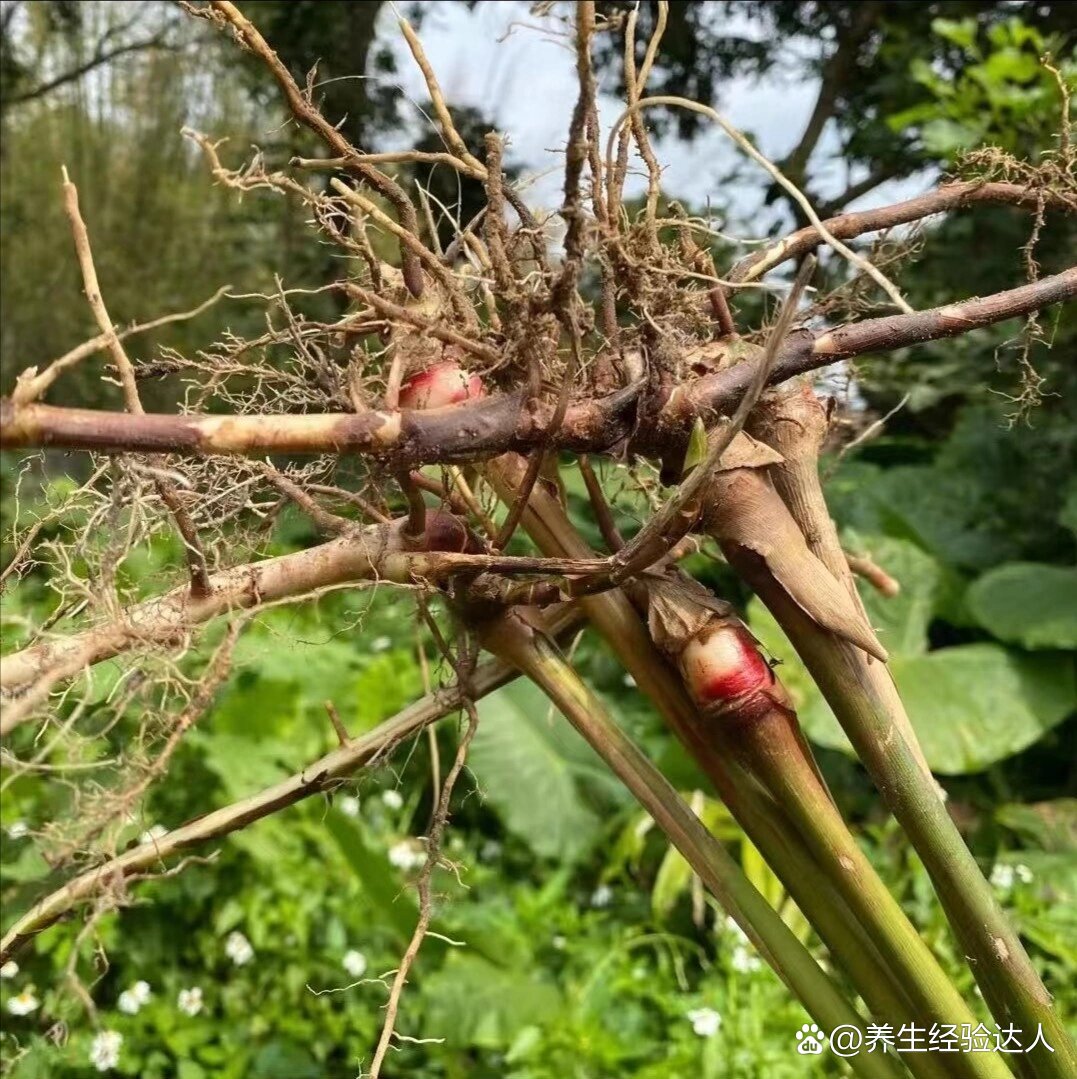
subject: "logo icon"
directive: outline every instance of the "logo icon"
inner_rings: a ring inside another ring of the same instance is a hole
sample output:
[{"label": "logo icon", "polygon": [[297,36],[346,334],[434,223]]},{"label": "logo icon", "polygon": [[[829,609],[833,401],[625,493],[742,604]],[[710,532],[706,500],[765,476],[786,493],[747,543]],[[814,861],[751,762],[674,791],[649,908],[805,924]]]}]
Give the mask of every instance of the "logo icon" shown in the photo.
[{"label": "logo icon", "polygon": [[825,1049],[826,1035],[814,1024],[804,1024],[796,1033],[797,1047],[797,1053],[801,1055],[822,1055]]}]

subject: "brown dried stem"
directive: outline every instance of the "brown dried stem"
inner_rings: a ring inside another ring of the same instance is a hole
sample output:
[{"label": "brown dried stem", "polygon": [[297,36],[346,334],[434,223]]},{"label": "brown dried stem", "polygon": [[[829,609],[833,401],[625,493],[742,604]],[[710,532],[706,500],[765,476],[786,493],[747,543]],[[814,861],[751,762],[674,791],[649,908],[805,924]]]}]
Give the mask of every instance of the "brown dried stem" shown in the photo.
[{"label": "brown dried stem", "polygon": [[[87,229],[79,208],[78,191],[63,168],[64,207],[72,228],[76,252],[83,279],[86,297],[120,378],[127,409],[133,415],[144,415],[134,370],[110,317],[99,286]],[[159,475],[154,482],[159,495],[171,513],[184,545],[190,579],[192,595],[204,595],[209,586],[206,559],[196,530],[174,484]],[[151,457],[151,464],[158,464],[159,460]]]},{"label": "brown dried stem", "polygon": [[[1037,211],[1042,201],[1048,209],[1077,213],[1077,204],[1065,195],[1011,183],[971,181],[945,184],[934,190],[902,202],[869,210],[844,213],[823,222],[828,232],[839,240],[852,239],[869,232],[881,231],[924,219],[933,215],[981,203],[1011,205]],[[738,262],[728,273],[729,280],[746,283],[757,280],[782,263],[798,258],[825,242],[817,227],[809,226],[794,232],[771,247],[755,253]]]},{"label": "brown dried stem", "polygon": [[[394,206],[405,229],[416,238],[420,234],[416,209],[402,188],[386,174],[366,161],[363,156],[334,125],[327,120],[300,88],[283,63],[258,30],[242,13],[236,5],[226,0],[211,0],[211,8],[224,22],[232,27],[239,41],[266,64],[279,85],[296,120],[320,137],[334,154],[343,159],[345,169],[368,183]],[[413,296],[421,296],[423,289],[422,270],[412,249],[401,244],[401,263],[406,284]]]},{"label": "brown dried stem", "polygon": [[[148,414],[136,416],[106,411],[60,408],[34,403],[18,407],[8,398],[0,399],[0,449],[51,446],[74,449],[256,455],[271,453],[363,453],[396,466],[471,461],[535,447],[544,437],[543,416],[522,416],[517,395],[501,394],[443,409],[401,414],[372,410],[362,414],[248,415],[221,416]],[[772,385],[853,356],[898,349],[967,332],[1077,297],[1077,267],[1010,290],[915,313],[864,320],[831,330],[799,330],[782,341],[768,381]],[[604,452],[634,434],[636,451],[644,453],[655,451],[650,428],[634,428],[632,411],[640,393],[638,384],[597,400],[580,401],[570,405],[552,448],[568,448],[578,452]],[[684,439],[698,415],[706,419],[735,407],[752,382],[756,361],[738,364],[687,383],[666,404],[652,426]],[[394,305],[393,316],[414,324],[417,317]],[[433,337],[453,332],[431,327]]]}]

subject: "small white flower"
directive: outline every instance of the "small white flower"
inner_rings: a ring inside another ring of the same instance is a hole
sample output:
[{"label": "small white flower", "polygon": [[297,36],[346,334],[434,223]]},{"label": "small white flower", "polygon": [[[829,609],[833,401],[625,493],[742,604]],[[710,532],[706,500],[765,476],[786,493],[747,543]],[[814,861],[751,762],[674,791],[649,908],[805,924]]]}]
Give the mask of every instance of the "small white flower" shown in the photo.
[{"label": "small white flower", "polygon": [[392,645],[392,639],[387,636],[379,636],[372,641],[370,647],[372,652],[378,653],[386,651],[390,649]]},{"label": "small white flower", "polygon": [[996,863],[993,868],[990,877],[990,882],[993,886],[1002,890],[1008,890],[1012,889],[1014,883],[1015,875],[1014,866],[1004,863]]},{"label": "small white flower", "polygon": [[411,840],[401,840],[388,849],[388,859],[393,866],[406,871],[419,868],[426,862],[426,853],[422,850]]},{"label": "small white flower", "polygon": [[590,903],[593,908],[602,908],[608,906],[612,900],[613,894],[612,890],[607,884],[600,884],[594,891],[590,898]]},{"label": "small white flower", "polygon": [[0,979],[13,979],[18,973],[20,968],[16,961],[10,960],[0,966]]},{"label": "small white flower", "polygon": [[567,944],[567,940],[565,936],[559,934],[551,937],[551,943],[554,948],[558,950],[563,950]]},{"label": "small white flower", "polygon": [[400,810],[404,804],[402,795],[395,789],[388,789],[383,792],[381,796],[381,800],[386,807],[392,810]]},{"label": "small white flower", "polygon": [[367,968],[367,959],[363,954],[357,950],[352,949],[345,954],[342,960],[342,965],[346,972],[352,977],[357,979],[362,977]]},{"label": "small white flower", "polygon": [[141,1007],[149,1002],[152,995],[150,984],[143,980],[135,982],[129,989],[123,991],[118,999],[118,1006],[120,1011],[132,1015],[137,1014]]},{"label": "small white flower", "polygon": [[123,1037],[118,1031],[107,1030],[99,1033],[94,1037],[90,1051],[90,1060],[98,1071],[105,1072],[115,1067],[118,1063]]},{"label": "small white flower", "polygon": [[1033,872],[1027,865],[1021,864],[1014,865],[1014,871],[1018,880],[1026,884],[1031,883],[1034,878]]},{"label": "small white flower", "polygon": [[487,862],[492,862],[497,860],[502,855],[502,846],[498,841],[490,839],[486,841],[480,849],[479,854],[480,859]]},{"label": "small white flower", "polygon": [[686,1015],[692,1026],[694,1033],[701,1037],[713,1037],[718,1031],[722,1022],[721,1014],[710,1008],[699,1008],[688,1011]]},{"label": "small white flower", "polygon": [[358,797],[352,796],[345,796],[339,799],[337,803],[340,809],[346,816],[354,818],[359,816],[360,808],[360,801]]},{"label": "small white flower", "polygon": [[233,962],[237,966],[242,966],[251,960],[254,955],[254,949],[244,934],[238,931],[233,931],[228,935],[225,945],[225,953]]},{"label": "small white flower", "polygon": [[183,989],[178,993],[177,1004],[180,1011],[188,1016],[196,1016],[203,1008],[203,992],[199,986],[195,986]]},{"label": "small white flower", "polygon": [[140,837],[140,843],[143,844],[155,843],[164,837],[168,833],[168,829],[162,825],[158,823],[142,833]]},{"label": "small white flower", "polygon": [[630,674],[626,673],[623,677],[622,682],[625,687],[629,688],[633,688],[637,685],[635,678]]},{"label": "small white flower", "polygon": [[28,825],[23,821],[19,820],[12,823],[7,829],[9,837],[16,840],[23,838],[28,834],[29,830]]},{"label": "small white flower", "polygon": [[749,947],[745,944],[738,942],[731,953],[731,966],[736,973],[746,974],[759,970],[761,966],[761,959],[751,951]]},{"label": "small white flower", "polygon": [[25,1016],[36,1010],[40,1005],[32,986],[28,986],[17,995],[10,998],[7,1004],[8,1011],[14,1016]]}]

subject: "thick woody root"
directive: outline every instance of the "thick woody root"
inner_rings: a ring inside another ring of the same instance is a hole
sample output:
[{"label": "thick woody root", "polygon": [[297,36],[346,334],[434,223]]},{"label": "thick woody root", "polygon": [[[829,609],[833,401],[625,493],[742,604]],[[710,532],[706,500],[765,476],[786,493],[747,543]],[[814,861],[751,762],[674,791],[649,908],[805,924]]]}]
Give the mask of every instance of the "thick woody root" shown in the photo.
[{"label": "thick woody root", "polygon": [[[32,404],[17,405],[9,398],[0,398],[0,449],[55,447],[109,451],[263,456],[267,453],[360,453],[398,469],[426,464],[475,461],[544,444],[580,452],[606,452],[628,438],[637,452],[657,456],[672,443],[683,444],[697,417],[710,418],[735,407],[752,381],[755,364],[740,364],[691,381],[655,415],[636,415],[643,385],[634,383],[605,397],[571,402],[556,433],[547,435],[553,404],[544,401],[538,409],[525,409],[523,393],[501,393],[429,411],[369,410],[359,414],[330,413],[266,415],[130,414]],[[794,332],[781,343],[769,379],[772,385],[844,359],[964,334],[978,327],[1016,317],[1077,296],[1076,267],[1008,291],[917,313],[864,320],[831,330]]]}]

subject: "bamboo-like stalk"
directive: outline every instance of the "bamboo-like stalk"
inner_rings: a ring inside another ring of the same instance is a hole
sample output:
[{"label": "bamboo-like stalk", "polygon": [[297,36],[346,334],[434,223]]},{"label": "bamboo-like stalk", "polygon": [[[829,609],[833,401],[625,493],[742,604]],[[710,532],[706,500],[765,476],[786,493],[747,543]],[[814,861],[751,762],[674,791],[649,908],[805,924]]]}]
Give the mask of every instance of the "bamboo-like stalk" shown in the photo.
[{"label": "bamboo-like stalk", "polygon": [[[1040,1027],[1055,1053],[1039,1048],[1018,1063],[1038,1079],[1056,1079],[1077,1074],[1077,1052],[1023,946],[940,798],[888,668],[868,659],[855,648],[807,620],[761,561],[740,547],[730,545],[725,553],[776,617],[824,695],[860,757],[927,868],[943,906],[997,1023],[1016,1026],[1030,1035]],[[818,452],[826,430],[824,410],[808,389],[799,389],[768,404],[755,423],[754,432],[780,450],[787,462],[772,469],[774,484],[821,560],[854,592],[819,480]],[[715,515],[728,516],[729,506],[717,506]]]},{"label": "bamboo-like stalk", "polygon": [[1051,1007],[1050,997],[991,892],[981,886],[982,875],[935,789],[925,784],[923,771],[873,687],[860,680],[859,664],[850,646],[813,624],[788,597],[759,560],[749,554],[726,552],[732,563],[773,613],[816,682],[928,870],[944,908],[998,1024],[1012,1024],[1031,1038],[1039,1026],[1055,1053],[1040,1048],[1015,1060],[1039,1079],[1071,1079],[1077,1068],[1068,1034]]},{"label": "bamboo-like stalk", "polygon": [[[637,746],[624,734],[543,632],[534,630],[517,615],[505,615],[485,627],[480,635],[486,647],[502,660],[513,665],[537,683],[639,801],[706,885],[813,1017],[827,1031],[846,1024],[860,1025],[859,1015],[739,867]],[[881,1055],[862,1053],[850,1058],[849,1064],[858,1076],[894,1079],[902,1073],[896,1063]]]},{"label": "bamboo-like stalk", "polygon": [[[778,876],[796,904],[830,952],[837,967],[843,971],[877,1021],[898,1030],[904,1024],[917,1022],[915,1008],[904,990],[883,963],[873,938],[866,932],[806,846],[783,809],[759,789],[757,781],[733,758],[722,759],[719,771],[702,764],[707,775],[721,774],[723,781],[714,783],[721,797],[746,834]],[[903,1061],[917,1079],[953,1079],[948,1065],[929,1054],[909,1054]],[[721,760],[712,753],[712,760]]]},{"label": "bamboo-like stalk", "polygon": [[[819,455],[829,428],[827,409],[805,381],[764,398],[747,423],[752,434],[778,452],[783,459],[768,468],[769,477],[803,536],[808,547],[866,616],[849,563],[826,504],[819,473]],[[862,678],[873,686],[877,694],[888,702],[888,709],[925,774],[930,776],[930,769],[910,723],[887,667],[858,654],[857,662]]]},{"label": "bamboo-like stalk", "polygon": [[[848,830],[811,767],[803,759],[783,715],[776,710],[763,717],[752,717],[745,726],[752,732],[746,739],[743,731],[723,742],[733,752],[737,752],[792,816],[804,841],[808,843],[853,911],[863,924],[873,926],[873,937],[889,969],[905,982],[921,1021],[974,1025],[978,1022],[921,937],[875,871]],[[1006,1077],[1010,1073],[998,1057],[988,1054],[960,1054],[952,1063],[952,1075]]]},{"label": "bamboo-like stalk", "polygon": [[[693,580],[652,577],[636,586],[643,594],[652,636],[679,666],[690,693],[697,702],[706,739],[725,757],[734,757],[782,805],[821,866],[862,926],[868,929],[887,969],[901,980],[920,1022],[976,1024],[975,1018],[848,830],[818,771],[786,693],[749,634],[732,612]],[[951,1062],[953,1074],[984,1077],[1010,1074],[999,1059],[971,1053]]]},{"label": "bamboo-like stalk", "polygon": [[[614,590],[579,600],[588,617],[603,635],[644,694],[649,697],[713,783],[719,795],[766,860],[879,1021],[895,1023],[911,1021],[915,1013],[902,985],[886,968],[869,933],[860,925],[831,881],[795,837],[795,828],[781,807],[730,759],[723,759],[699,734],[698,715],[675,672],[658,652],[632,606],[620,591]],[[593,555],[555,498],[539,486],[532,491],[522,523],[534,541],[545,554],[581,558]],[[525,463],[510,455],[488,465],[485,474],[503,500],[514,498]],[[937,1074],[926,1054],[913,1057],[910,1065],[918,1077]]]}]

